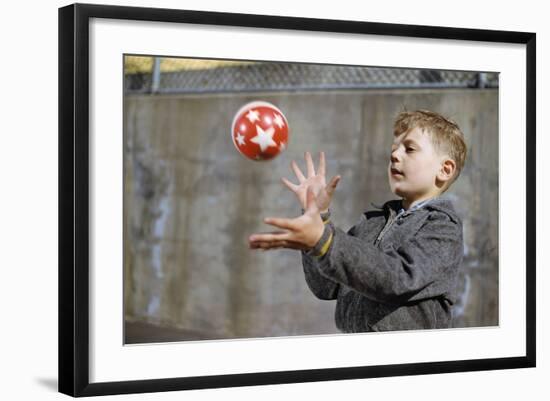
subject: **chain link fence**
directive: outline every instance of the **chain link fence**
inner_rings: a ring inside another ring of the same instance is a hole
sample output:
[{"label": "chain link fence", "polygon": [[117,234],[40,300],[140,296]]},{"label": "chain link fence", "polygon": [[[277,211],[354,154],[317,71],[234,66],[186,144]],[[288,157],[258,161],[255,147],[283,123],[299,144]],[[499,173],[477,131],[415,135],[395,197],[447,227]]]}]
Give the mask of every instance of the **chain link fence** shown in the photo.
[{"label": "chain link fence", "polygon": [[241,62],[235,61],[138,57],[126,57],[125,66],[125,91],[129,94],[154,93],[198,93],[276,91],[335,90],[340,89],[395,89],[418,88],[498,88],[498,73],[444,70],[389,68],[278,62]]}]

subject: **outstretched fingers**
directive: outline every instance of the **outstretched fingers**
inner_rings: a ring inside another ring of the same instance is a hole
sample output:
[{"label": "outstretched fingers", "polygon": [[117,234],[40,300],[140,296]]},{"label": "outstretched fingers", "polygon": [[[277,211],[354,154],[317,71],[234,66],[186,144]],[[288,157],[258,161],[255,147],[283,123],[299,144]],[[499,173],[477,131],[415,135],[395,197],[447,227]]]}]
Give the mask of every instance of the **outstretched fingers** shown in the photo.
[{"label": "outstretched fingers", "polygon": [[329,183],[326,188],[327,193],[328,193],[331,197],[334,192],[337,186],[341,179],[341,177],[342,176],[338,175],[334,177],[333,177]]},{"label": "outstretched fingers", "polygon": [[259,249],[266,250],[286,248],[289,249],[303,249],[303,246],[293,241],[285,240],[276,240],[272,241],[250,242],[250,249]]},{"label": "outstretched fingers", "polygon": [[294,172],[300,183],[302,183],[306,181],[306,177],[305,177],[295,161],[291,161],[291,166]]},{"label": "outstretched fingers", "polygon": [[295,226],[294,219],[285,218],[281,218],[269,217],[264,219],[264,223],[280,228],[290,230],[294,230]]},{"label": "outstretched fingers", "polygon": [[320,154],[319,159],[319,163],[318,174],[324,177],[326,173],[326,164],[325,155],[323,151],[321,151]]},{"label": "outstretched fingers", "polygon": [[287,179],[283,177],[281,180],[288,189],[295,193],[298,191],[299,187],[299,186],[293,183]]},{"label": "outstretched fingers", "polygon": [[312,157],[310,153],[311,152],[305,152],[305,158],[307,166],[307,174],[308,178],[314,177],[316,175],[313,161]]},{"label": "outstretched fingers", "polygon": [[269,233],[262,233],[254,234],[249,237],[249,242],[258,244],[265,243],[270,243],[284,241],[289,240],[290,233],[286,232],[273,232]]}]

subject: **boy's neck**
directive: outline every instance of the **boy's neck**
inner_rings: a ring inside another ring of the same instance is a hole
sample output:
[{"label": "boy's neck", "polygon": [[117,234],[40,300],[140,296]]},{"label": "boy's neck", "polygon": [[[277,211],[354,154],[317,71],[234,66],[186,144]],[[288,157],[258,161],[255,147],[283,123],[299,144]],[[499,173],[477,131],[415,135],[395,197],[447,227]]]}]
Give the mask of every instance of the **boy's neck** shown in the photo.
[{"label": "boy's neck", "polygon": [[414,206],[426,200],[439,196],[439,194],[430,194],[413,200],[409,200],[405,198],[402,198],[402,201],[401,201],[403,209],[408,210]]}]

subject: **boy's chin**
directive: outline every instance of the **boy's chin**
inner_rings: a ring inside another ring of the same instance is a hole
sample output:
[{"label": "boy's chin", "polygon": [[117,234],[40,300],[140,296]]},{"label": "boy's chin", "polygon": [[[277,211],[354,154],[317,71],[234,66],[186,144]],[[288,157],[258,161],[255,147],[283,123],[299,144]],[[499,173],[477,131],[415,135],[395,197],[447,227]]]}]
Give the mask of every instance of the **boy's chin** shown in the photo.
[{"label": "boy's chin", "polygon": [[392,192],[393,193],[397,196],[401,197],[405,197],[406,193],[406,192],[402,190],[399,186],[391,185],[390,183],[390,188]]},{"label": "boy's chin", "polygon": [[400,191],[392,191],[397,197],[402,198],[407,198],[406,194]]}]

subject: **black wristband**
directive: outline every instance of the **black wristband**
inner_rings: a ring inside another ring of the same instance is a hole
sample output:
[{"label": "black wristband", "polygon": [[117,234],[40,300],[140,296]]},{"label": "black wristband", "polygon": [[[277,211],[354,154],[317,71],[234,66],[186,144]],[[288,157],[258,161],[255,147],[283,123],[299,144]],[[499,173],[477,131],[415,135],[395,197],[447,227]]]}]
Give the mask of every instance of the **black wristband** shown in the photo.
[{"label": "black wristband", "polygon": [[[327,212],[324,212],[320,213],[321,219],[325,222],[330,219],[331,213],[330,209],[328,209]],[[304,208],[303,210],[302,208],[302,214],[306,213],[305,212]]]}]

